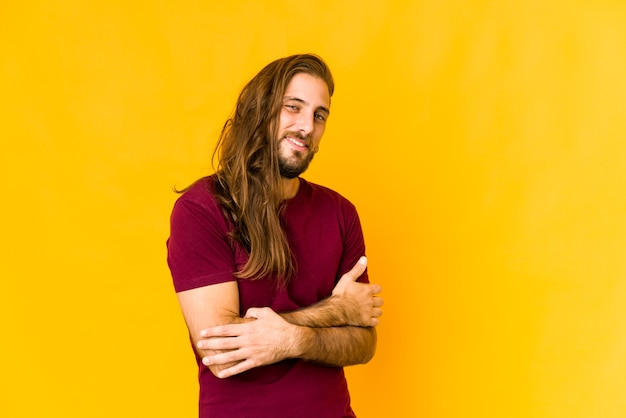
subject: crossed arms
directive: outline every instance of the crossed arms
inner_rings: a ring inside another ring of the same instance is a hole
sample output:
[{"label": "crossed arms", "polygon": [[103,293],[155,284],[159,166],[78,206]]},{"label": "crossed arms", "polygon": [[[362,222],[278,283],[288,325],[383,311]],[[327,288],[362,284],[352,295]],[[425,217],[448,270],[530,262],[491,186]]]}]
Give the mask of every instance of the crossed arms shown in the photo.
[{"label": "crossed arms", "polygon": [[250,308],[242,318],[239,314],[239,294],[236,282],[227,282],[179,292],[178,299],[194,345],[203,362],[216,377],[225,378],[261,366],[275,363],[288,358],[297,358],[333,366],[343,366],[365,363],[371,359],[375,351],[376,341],[375,327],[381,314],[382,299],[378,295],[381,290],[380,285],[356,282],[365,270],[367,260],[363,256],[354,267],[339,280],[330,297],[306,308],[284,313],[276,313],[270,308]]}]

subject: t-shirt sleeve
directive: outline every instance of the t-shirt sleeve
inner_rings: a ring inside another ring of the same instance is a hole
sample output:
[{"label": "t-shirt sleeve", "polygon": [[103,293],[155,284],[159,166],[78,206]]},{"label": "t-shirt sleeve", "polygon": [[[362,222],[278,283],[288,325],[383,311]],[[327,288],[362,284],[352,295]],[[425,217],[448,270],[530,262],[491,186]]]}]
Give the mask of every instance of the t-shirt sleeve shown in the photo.
[{"label": "t-shirt sleeve", "polygon": [[[344,274],[352,269],[358,261],[360,257],[366,255],[364,237],[359,217],[356,209],[353,204],[346,200],[343,205],[344,233],[344,244],[343,251],[339,273],[339,278]],[[360,282],[369,282],[367,268],[364,274],[357,280]]]},{"label": "t-shirt sleeve", "polygon": [[228,226],[217,205],[210,199],[206,202],[197,202],[187,199],[184,194],[175,203],[170,220],[170,236],[167,242],[167,259],[176,292],[234,280],[235,263],[233,251],[229,241]]}]

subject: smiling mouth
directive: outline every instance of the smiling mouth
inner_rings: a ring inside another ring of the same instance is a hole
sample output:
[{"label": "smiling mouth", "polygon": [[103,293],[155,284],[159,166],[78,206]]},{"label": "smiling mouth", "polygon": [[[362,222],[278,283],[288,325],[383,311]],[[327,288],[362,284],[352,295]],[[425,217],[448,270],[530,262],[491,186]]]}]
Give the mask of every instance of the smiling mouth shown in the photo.
[{"label": "smiling mouth", "polygon": [[309,146],[306,139],[290,135],[285,136],[286,140],[295,146],[299,148],[308,148]]}]

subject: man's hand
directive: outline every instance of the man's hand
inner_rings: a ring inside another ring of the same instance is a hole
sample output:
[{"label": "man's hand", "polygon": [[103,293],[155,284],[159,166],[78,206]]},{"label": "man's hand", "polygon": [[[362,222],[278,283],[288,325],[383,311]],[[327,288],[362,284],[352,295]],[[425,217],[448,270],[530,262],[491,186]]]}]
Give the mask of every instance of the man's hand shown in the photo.
[{"label": "man's hand", "polygon": [[377,295],[381,292],[381,286],[376,284],[361,283],[356,281],[365,271],[367,264],[367,258],[362,256],[349,273],[343,275],[336,285],[332,292],[333,297],[338,298],[345,312],[347,325],[366,327],[373,327],[378,325],[379,321],[377,318],[383,314],[380,308],[383,304],[383,299]]},{"label": "man's hand", "polygon": [[378,296],[381,290],[380,285],[356,282],[358,278],[364,273],[367,263],[366,257],[362,257],[352,270],[342,276],[333,290],[331,297],[319,303],[297,311],[278,314],[270,308],[249,308],[241,322],[217,326],[200,330],[197,349],[218,352],[204,357],[203,364],[210,368],[217,377],[224,378],[258,367],[275,363],[288,358],[302,358],[330,365],[341,366],[367,362],[374,353],[376,337],[374,327],[379,323],[378,319],[382,314],[383,299]]},{"label": "man's hand", "polygon": [[237,364],[218,372],[216,377],[225,378],[261,366],[275,363],[288,358],[298,357],[299,353],[299,342],[303,331],[301,327],[288,323],[270,308],[250,308],[244,317],[253,320],[245,323],[222,325],[205,329],[200,332],[200,339],[197,343],[197,347],[201,349],[221,351],[226,350],[231,350],[202,358],[203,364],[207,366],[220,365],[237,362]]}]

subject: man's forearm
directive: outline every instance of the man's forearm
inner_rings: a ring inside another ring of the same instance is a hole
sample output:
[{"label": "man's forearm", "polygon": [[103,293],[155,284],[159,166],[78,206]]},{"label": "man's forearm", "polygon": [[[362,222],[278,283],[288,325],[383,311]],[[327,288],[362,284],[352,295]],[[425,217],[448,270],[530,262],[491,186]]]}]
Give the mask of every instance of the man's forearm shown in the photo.
[{"label": "man's forearm", "polygon": [[[231,350],[210,350],[200,349],[197,345],[198,341],[194,339],[193,343],[194,345],[194,349],[201,358],[204,358],[211,355],[222,353],[230,351]],[[227,369],[237,364],[239,361],[229,363],[208,365],[207,366],[213,374],[213,375],[217,376],[220,371]],[[241,324],[252,321],[254,319],[234,317],[229,321],[229,324]]]},{"label": "man's forearm", "polygon": [[[216,353],[203,358],[203,363],[217,372],[218,377],[225,378],[261,366],[275,363],[288,358],[300,358],[304,360],[338,367],[369,362],[374,354],[376,347],[376,332],[375,327],[381,314],[382,299],[378,295],[381,286],[357,282],[365,268],[364,257],[351,271],[343,275],[335,287],[330,297],[315,304],[295,311],[278,313],[268,307],[248,309],[243,318],[252,321],[245,323],[233,323],[215,326],[200,331],[201,340],[197,344],[198,349],[211,350]],[[218,365],[229,365],[220,371]]]},{"label": "man's forearm", "polygon": [[315,304],[295,311],[283,312],[278,314],[288,322],[297,325],[308,327],[337,327],[341,326],[352,325],[350,318],[349,309],[343,301],[337,296],[332,296]]},{"label": "man's forearm", "polygon": [[[295,358],[339,367],[364,363],[370,360],[374,354],[376,346],[376,332],[374,327],[347,326],[329,327],[308,327],[291,323],[269,308],[252,308],[247,311],[245,318],[253,320],[245,323],[234,323],[207,328],[199,332],[202,339],[196,346],[202,350],[212,350],[215,354],[203,357],[203,363],[217,373],[217,377],[224,378],[261,366],[275,363],[284,359]],[[225,368],[213,366],[229,365]]]},{"label": "man's forearm", "polygon": [[312,327],[305,327],[301,330],[302,334],[299,346],[298,358],[309,361],[339,367],[367,363],[375,354],[377,335],[374,327],[361,327],[345,326],[324,328]]},{"label": "man's forearm", "polygon": [[286,321],[298,326],[300,334],[296,340],[299,341],[296,357],[306,360],[334,366],[345,366],[366,363],[373,357],[376,346],[376,333],[375,328],[363,324],[357,304],[344,297],[334,295],[328,298],[308,307],[293,311],[278,314]]}]

